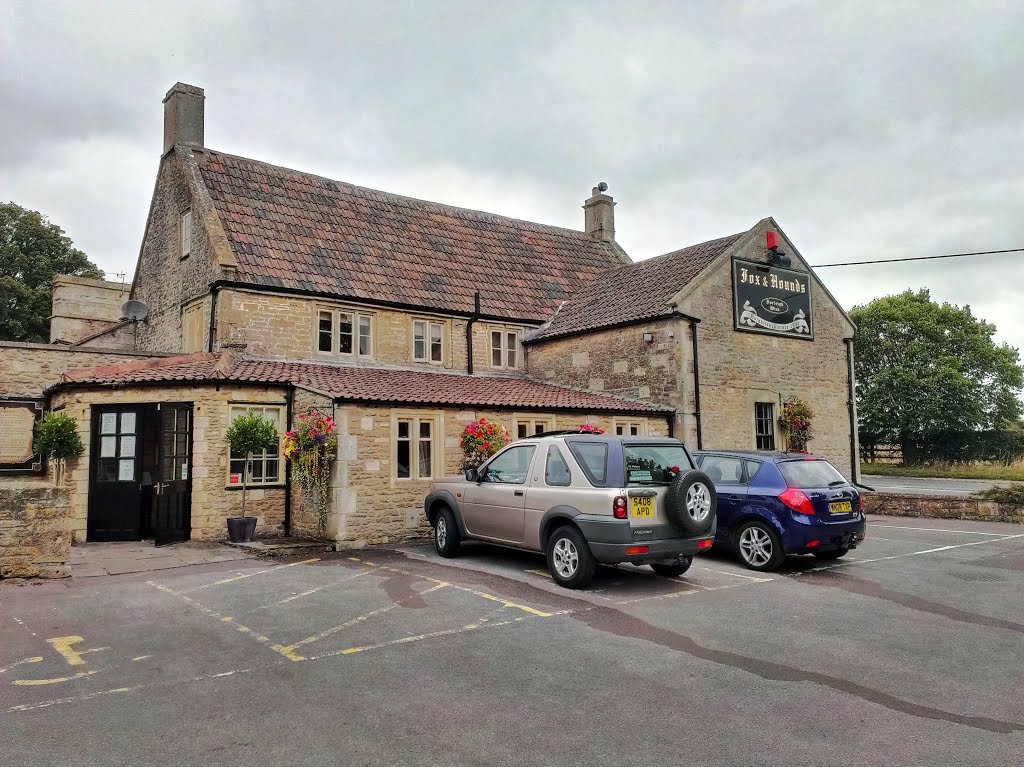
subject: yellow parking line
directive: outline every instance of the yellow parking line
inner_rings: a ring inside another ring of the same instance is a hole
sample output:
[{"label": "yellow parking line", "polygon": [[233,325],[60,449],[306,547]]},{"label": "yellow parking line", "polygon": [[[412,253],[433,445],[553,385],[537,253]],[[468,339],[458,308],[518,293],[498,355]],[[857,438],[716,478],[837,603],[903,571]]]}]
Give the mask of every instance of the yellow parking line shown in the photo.
[{"label": "yellow parking line", "polygon": [[89,676],[98,673],[98,670],[92,670],[90,671],[80,672],[71,676],[56,678],[33,680],[14,680],[12,684],[20,686],[39,686],[65,682]]},{"label": "yellow parking line", "polygon": [[403,602],[414,597],[429,593],[451,585],[446,582],[441,582],[436,585],[422,592],[417,593],[398,601],[347,621],[282,648],[283,651],[293,652],[297,648],[319,641],[340,631],[398,607]]}]

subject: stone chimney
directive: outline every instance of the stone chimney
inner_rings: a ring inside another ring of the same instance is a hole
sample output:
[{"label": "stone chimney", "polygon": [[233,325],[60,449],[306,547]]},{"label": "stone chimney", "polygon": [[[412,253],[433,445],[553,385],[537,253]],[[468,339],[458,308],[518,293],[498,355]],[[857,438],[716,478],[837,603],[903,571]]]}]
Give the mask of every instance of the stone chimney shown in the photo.
[{"label": "stone chimney", "polygon": [[164,107],[164,140],[163,153],[165,154],[176,144],[184,144],[199,149],[204,148],[204,89],[178,81],[167,93],[163,101]]},{"label": "stone chimney", "polygon": [[608,188],[606,182],[600,182],[592,191],[592,196],[584,203],[585,219],[585,231],[594,238],[606,242],[612,242],[615,238],[614,215],[615,202],[611,196],[604,193]]}]

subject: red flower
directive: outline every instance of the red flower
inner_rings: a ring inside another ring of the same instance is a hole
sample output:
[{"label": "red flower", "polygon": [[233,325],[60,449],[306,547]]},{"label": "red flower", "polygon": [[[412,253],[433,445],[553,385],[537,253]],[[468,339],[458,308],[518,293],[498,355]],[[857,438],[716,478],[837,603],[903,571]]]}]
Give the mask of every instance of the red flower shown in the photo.
[{"label": "red flower", "polygon": [[486,450],[490,450],[490,446],[489,442],[484,442],[483,444],[483,448]]}]

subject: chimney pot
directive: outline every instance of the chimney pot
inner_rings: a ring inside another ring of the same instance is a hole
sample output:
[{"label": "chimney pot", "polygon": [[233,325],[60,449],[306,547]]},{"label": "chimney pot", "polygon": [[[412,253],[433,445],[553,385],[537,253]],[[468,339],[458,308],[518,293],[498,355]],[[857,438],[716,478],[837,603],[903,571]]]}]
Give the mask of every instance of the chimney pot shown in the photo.
[{"label": "chimney pot", "polygon": [[602,183],[592,189],[592,195],[583,205],[585,213],[585,232],[595,239],[611,243],[615,238],[614,213],[613,209],[615,205],[614,199],[603,191],[607,189],[607,184]]},{"label": "chimney pot", "polygon": [[165,154],[178,143],[200,149],[204,148],[204,89],[178,81],[167,93],[163,101],[164,107],[164,140],[163,153]]}]

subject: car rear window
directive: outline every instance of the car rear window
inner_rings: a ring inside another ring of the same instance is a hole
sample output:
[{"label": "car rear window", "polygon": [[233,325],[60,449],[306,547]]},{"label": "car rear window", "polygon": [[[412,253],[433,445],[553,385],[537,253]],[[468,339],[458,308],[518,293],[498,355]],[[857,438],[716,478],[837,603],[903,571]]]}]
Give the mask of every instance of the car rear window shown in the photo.
[{"label": "car rear window", "polygon": [[680,445],[632,445],[626,444],[623,448],[626,465],[627,486],[659,484],[668,484],[671,480],[673,467],[683,471],[693,468],[692,464],[685,449]]},{"label": "car rear window", "polygon": [[781,461],[778,466],[789,487],[794,488],[826,488],[833,484],[847,481],[828,461],[819,459],[803,460]]},{"label": "car rear window", "polygon": [[603,486],[606,480],[607,472],[608,444],[603,442],[588,442],[575,440],[567,443],[571,451],[584,470],[593,485]]}]

